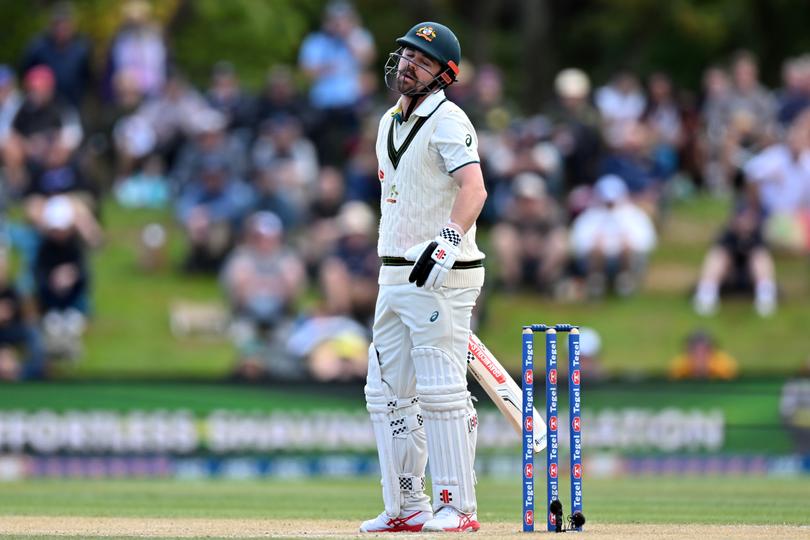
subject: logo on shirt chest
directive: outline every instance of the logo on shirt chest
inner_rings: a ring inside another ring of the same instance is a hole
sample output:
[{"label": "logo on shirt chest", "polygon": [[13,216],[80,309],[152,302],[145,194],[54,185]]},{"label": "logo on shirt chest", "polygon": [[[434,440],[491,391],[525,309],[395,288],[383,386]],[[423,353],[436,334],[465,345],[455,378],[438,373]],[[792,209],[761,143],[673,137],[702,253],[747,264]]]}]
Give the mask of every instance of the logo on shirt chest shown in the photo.
[{"label": "logo on shirt chest", "polygon": [[386,197],[386,202],[389,203],[395,203],[397,202],[397,198],[399,195],[399,193],[397,189],[395,184],[392,184],[387,198]]}]

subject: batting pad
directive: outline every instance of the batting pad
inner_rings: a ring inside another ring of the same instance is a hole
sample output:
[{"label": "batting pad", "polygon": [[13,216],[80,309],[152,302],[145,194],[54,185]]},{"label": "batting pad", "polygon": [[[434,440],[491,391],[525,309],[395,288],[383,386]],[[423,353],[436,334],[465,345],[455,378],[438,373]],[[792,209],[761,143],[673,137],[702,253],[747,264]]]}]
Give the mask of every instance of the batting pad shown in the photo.
[{"label": "batting pad", "polygon": [[441,349],[430,347],[418,347],[411,350],[417,376],[417,392],[424,417],[433,489],[433,507],[435,511],[444,506],[451,506],[465,513],[476,512],[474,460],[477,436],[477,416],[466,385],[466,367],[458,364]]},{"label": "batting pad", "polygon": [[369,365],[365,396],[377,445],[380,464],[383,498],[386,514],[392,517],[398,517],[403,510],[430,510],[429,498],[424,494],[427,457],[426,435],[423,426],[424,422],[416,396],[400,398],[393,395],[387,385],[382,381],[377,354],[373,342],[369,349]]}]

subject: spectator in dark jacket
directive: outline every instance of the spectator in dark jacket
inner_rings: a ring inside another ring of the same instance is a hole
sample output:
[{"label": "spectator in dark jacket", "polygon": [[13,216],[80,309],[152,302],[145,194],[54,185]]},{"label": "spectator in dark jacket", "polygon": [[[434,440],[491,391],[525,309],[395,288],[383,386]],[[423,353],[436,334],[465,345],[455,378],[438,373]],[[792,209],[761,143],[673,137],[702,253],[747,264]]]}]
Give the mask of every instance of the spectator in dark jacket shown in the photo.
[{"label": "spectator in dark jacket", "polygon": [[57,93],[76,107],[80,106],[90,79],[90,48],[87,40],[76,33],[75,21],[72,6],[67,3],[59,3],[53,8],[49,31],[37,37],[28,46],[21,66],[24,73],[36,65],[45,65],[55,72]]},{"label": "spectator in dark jacket", "polygon": [[25,169],[33,167],[60,166],[66,163],[80,143],[83,135],[77,111],[55,95],[55,81],[53,72],[48,66],[40,65],[28,71],[24,76],[25,98],[14,117],[5,143],[2,148],[3,159],[6,166],[6,173],[10,183],[17,190],[22,189],[30,172]]}]

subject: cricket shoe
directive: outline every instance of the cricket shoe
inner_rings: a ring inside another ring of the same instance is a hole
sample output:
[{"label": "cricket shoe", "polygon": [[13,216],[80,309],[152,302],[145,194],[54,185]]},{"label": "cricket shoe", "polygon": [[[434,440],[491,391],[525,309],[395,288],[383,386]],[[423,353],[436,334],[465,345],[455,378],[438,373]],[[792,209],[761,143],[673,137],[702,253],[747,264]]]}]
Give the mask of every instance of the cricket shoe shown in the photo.
[{"label": "cricket shoe", "polygon": [[475,513],[465,514],[450,506],[444,506],[434,515],[433,519],[426,522],[422,528],[422,532],[474,532],[479,530],[480,524]]},{"label": "cricket shoe", "polygon": [[424,523],[432,519],[433,515],[430,511],[423,511],[417,510],[403,512],[397,517],[391,517],[385,511],[373,519],[365,521],[360,525],[360,532],[418,532],[422,530]]}]

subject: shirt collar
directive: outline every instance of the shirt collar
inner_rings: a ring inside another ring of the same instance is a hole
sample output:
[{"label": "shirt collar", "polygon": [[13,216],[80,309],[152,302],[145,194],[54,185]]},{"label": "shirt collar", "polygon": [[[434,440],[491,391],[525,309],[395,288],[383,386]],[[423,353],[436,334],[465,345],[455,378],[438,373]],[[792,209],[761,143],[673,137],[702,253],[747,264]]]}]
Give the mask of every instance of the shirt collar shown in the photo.
[{"label": "shirt collar", "polygon": [[[416,108],[413,112],[411,116],[417,115],[415,116],[425,117],[430,115],[446,98],[444,90],[442,89],[428,95],[425,98]],[[392,115],[396,117],[397,114],[402,115],[402,103],[401,97],[397,107]]]}]

